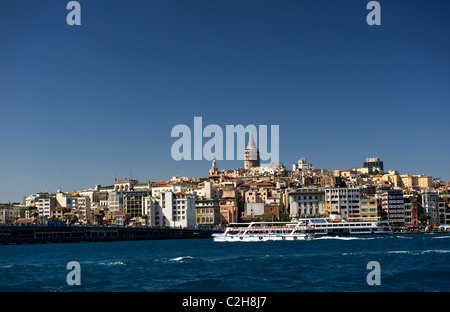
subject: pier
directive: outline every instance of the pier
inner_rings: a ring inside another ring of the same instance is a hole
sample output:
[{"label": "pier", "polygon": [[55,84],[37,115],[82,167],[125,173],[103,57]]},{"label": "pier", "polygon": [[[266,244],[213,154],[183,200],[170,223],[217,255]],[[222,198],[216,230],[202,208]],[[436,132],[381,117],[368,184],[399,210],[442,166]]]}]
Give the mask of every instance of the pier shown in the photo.
[{"label": "pier", "polygon": [[218,231],[210,229],[184,228],[154,227],[119,227],[97,226],[56,226],[34,225],[22,225],[18,226],[0,226],[0,244],[24,244],[47,243],[64,243],[87,242],[102,242],[132,240],[151,240],[174,239],[182,239],[211,238],[213,233]]}]

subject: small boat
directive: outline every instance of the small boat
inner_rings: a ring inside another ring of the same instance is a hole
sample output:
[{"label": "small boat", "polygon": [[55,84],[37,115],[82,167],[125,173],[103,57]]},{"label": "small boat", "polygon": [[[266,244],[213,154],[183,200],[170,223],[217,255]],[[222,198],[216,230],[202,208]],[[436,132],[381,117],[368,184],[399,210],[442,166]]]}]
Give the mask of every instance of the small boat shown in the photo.
[{"label": "small boat", "polygon": [[231,223],[223,233],[216,233],[212,235],[215,242],[234,242],[241,241],[245,242],[254,241],[271,241],[294,240],[311,240],[315,237],[314,230],[314,226],[305,222],[253,222],[249,223]]}]

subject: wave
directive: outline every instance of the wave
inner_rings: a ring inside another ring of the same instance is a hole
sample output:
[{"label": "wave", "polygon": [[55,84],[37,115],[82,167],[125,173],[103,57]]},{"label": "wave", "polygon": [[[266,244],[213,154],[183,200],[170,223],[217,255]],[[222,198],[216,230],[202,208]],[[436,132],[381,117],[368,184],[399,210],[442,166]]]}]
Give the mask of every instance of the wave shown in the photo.
[{"label": "wave", "polygon": [[183,257],[179,257],[175,258],[169,260],[171,261],[175,261],[177,262],[187,260],[192,260],[196,258],[189,256],[181,256]]},{"label": "wave", "polygon": [[450,238],[450,234],[449,236],[441,236],[433,237],[430,239],[449,239]]},{"label": "wave", "polygon": [[403,250],[399,250],[397,251],[389,251],[386,253],[391,254],[407,254],[416,255],[433,254],[443,254],[450,253],[450,250],[431,250],[415,251]]},{"label": "wave", "polygon": [[327,239],[344,240],[370,240],[379,239],[375,237],[357,237],[339,236],[325,236],[323,237],[317,237],[316,239],[322,240]]},{"label": "wave", "polygon": [[110,266],[123,265],[127,265],[124,262],[120,261],[115,261],[117,262],[103,262],[98,264],[101,265]]},{"label": "wave", "polygon": [[450,250],[426,250],[422,252],[425,253],[436,253],[441,254],[450,253]]},{"label": "wave", "polygon": [[395,235],[395,238],[406,239],[414,239],[414,237],[402,235]]}]

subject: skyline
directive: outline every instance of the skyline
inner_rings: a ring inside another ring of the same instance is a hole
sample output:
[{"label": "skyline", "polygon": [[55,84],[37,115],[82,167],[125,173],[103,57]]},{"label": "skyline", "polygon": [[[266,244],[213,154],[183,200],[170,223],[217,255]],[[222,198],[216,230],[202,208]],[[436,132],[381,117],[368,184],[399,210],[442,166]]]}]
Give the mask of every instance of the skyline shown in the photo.
[{"label": "skyline", "polygon": [[[59,188],[68,191],[92,188],[96,184],[109,185],[116,178],[132,176],[142,181],[164,180],[173,176],[206,177],[211,164],[209,160],[174,161],[171,156],[171,146],[177,139],[171,137],[171,129],[179,123],[193,127],[194,116],[202,116],[204,124],[231,125],[279,125],[279,160],[288,169],[304,156],[317,168],[344,170],[361,166],[366,157],[378,157],[385,163],[385,170],[394,169],[400,173],[423,174],[450,181],[450,147],[448,142],[450,107],[450,40],[447,33],[450,28],[448,1],[395,1],[381,1],[381,26],[367,26],[367,1],[283,1],[247,1],[133,1],[81,1],[81,26],[67,26],[67,1],[6,1],[0,4],[0,103],[3,114],[0,141],[0,202],[21,202],[24,196],[47,190],[55,191]],[[219,170],[243,167],[243,161],[218,160]]]}]

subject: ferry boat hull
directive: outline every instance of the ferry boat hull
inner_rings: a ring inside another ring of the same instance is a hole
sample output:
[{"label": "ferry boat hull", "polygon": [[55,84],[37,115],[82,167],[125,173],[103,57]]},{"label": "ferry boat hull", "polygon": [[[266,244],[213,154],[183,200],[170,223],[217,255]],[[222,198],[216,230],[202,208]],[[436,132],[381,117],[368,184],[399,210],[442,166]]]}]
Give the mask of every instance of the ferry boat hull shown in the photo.
[{"label": "ferry boat hull", "polygon": [[305,240],[312,240],[315,236],[312,234],[286,235],[225,235],[223,232],[218,234],[213,234],[214,241],[219,242],[241,242],[239,241],[247,242],[270,241],[284,241],[284,240],[288,241]]},{"label": "ferry boat hull", "polygon": [[233,223],[228,226],[224,233],[219,233],[213,234],[214,241],[221,242],[249,242],[272,241],[282,241],[286,240],[291,241],[300,241],[311,240],[314,238],[313,227],[303,222],[253,222],[249,223]]}]

